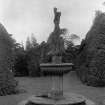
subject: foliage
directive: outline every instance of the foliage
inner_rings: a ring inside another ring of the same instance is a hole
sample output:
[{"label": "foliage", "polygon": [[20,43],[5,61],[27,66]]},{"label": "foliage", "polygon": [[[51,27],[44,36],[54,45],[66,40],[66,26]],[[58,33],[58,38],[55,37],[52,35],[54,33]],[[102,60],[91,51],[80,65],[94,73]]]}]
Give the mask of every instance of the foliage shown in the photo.
[{"label": "foliage", "polygon": [[0,95],[4,95],[11,94],[15,92],[15,88],[17,84],[17,83],[14,79],[12,71],[13,63],[14,59],[13,52],[14,44],[15,40],[12,38],[10,34],[8,34],[8,33],[2,24],[0,24]]},{"label": "foliage", "polygon": [[75,41],[79,41],[80,39],[80,37],[78,35],[74,34],[69,35],[67,31],[65,36],[63,36],[64,42],[66,48],[70,46],[75,46]]},{"label": "foliage", "polygon": [[27,67],[29,76],[39,76],[40,72],[39,61],[40,63],[40,49],[39,44],[38,44],[36,39],[32,33],[31,40],[28,36],[26,43],[26,51],[25,49],[26,53],[25,57],[26,59]]},{"label": "foliage", "polygon": [[40,58],[41,56],[40,61],[42,63],[46,63],[51,62],[51,57],[52,56],[48,55],[49,50],[49,46],[44,40],[40,45]]},{"label": "foliage", "polygon": [[78,36],[75,34],[70,34],[72,35],[66,34],[67,35],[63,36],[65,47],[65,54],[63,54],[63,62],[70,62],[74,63],[75,62],[75,58],[78,51],[79,45],[75,45],[74,42],[75,44],[74,40],[79,40],[80,39],[79,36]]},{"label": "foliage", "polygon": [[[81,73],[78,73],[80,78],[85,76],[86,81],[85,82],[86,84],[94,86],[105,86],[105,13],[103,13],[99,11],[97,11],[96,13],[95,20],[94,18],[93,24],[91,28],[87,34],[85,39],[86,40],[82,41],[79,52],[77,56],[77,65],[79,68],[80,69],[76,71],[79,72],[81,71]],[[85,70],[85,73],[82,74],[83,71],[84,72]],[[81,80],[84,81],[84,79]],[[83,68],[85,69],[82,69]]]},{"label": "foliage", "polygon": [[23,46],[21,44],[17,43],[16,44],[16,45],[14,49],[14,57],[15,55],[14,67],[13,71],[15,76],[27,76],[28,74],[27,66],[26,57],[26,55],[25,57],[26,53]]},{"label": "foliage", "polygon": [[36,39],[33,33],[31,35],[31,46],[34,47],[38,46],[37,40]]},{"label": "foliage", "polygon": [[31,37],[27,37],[26,44],[26,50],[28,50],[37,46],[38,46],[37,40],[36,39],[34,35],[35,34],[31,34]]},{"label": "foliage", "polygon": [[34,47],[34,48],[29,49],[31,50],[26,51],[26,57],[27,65],[29,76],[39,76],[40,74],[40,66],[39,68],[40,55],[39,48],[38,47]]},{"label": "foliage", "polygon": [[30,40],[29,36],[28,38],[27,36],[26,45],[26,50],[29,50],[32,46]]}]

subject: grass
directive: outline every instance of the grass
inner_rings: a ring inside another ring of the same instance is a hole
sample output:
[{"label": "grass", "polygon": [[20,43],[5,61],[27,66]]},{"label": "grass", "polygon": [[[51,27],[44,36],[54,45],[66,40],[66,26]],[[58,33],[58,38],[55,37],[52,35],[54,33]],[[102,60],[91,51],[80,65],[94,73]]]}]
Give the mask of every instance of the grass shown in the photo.
[{"label": "grass", "polygon": [[[17,86],[21,89],[27,90],[26,91],[26,92],[15,95],[1,96],[0,97],[0,105],[16,105],[23,100],[25,100],[30,96],[36,94],[36,95],[40,93],[43,93],[49,90],[51,85],[51,84],[50,80],[51,81],[49,77],[44,77],[34,78],[24,77],[20,77],[15,79],[19,81],[19,86]],[[64,92],[71,93],[75,93],[83,95],[89,99],[93,100],[95,102],[99,102],[105,100],[105,88],[99,88],[87,86],[83,85],[80,80],[79,80],[74,72],[72,72],[66,75],[64,75],[64,82],[63,86]]]}]

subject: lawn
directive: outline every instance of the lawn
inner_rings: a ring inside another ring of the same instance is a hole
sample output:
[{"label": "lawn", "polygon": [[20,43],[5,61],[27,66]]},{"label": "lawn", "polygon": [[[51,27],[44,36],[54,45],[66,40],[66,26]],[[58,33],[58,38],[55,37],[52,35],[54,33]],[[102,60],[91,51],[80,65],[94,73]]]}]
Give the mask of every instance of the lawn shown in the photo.
[{"label": "lawn", "polygon": [[[40,93],[43,93],[49,90],[49,88],[51,85],[50,78],[48,77],[31,78],[28,77],[20,77],[15,79],[19,81],[19,86],[17,86],[21,89],[27,90],[26,91],[26,92],[15,95],[1,96],[0,97],[0,105],[16,105],[21,101],[26,99],[30,96],[36,94],[36,95]],[[71,72],[71,73],[64,75],[64,83],[63,88],[64,86],[64,92],[71,93],[77,93],[83,95],[89,99],[93,100],[94,102],[98,102],[104,100],[105,98],[105,88],[99,88],[87,86],[83,85],[81,82],[77,77],[75,73],[76,72]]]}]

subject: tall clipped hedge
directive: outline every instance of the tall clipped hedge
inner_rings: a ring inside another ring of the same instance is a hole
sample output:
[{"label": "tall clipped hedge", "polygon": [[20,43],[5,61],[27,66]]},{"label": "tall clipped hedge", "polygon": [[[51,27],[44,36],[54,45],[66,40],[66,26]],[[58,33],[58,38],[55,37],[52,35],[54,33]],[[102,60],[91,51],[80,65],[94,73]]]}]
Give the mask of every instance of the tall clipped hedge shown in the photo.
[{"label": "tall clipped hedge", "polygon": [[8,35],[8,33],[2,24],[0,24],[0,95],[5,95],[15,93],[15,90],[17,83],[14,79],[12,71],[13,59],[13,51],[14,41],[11,36],[9,33]]},{"label": "tall clipped hedge", "polygon": [[97,11],[96,14],[95,18],[93,22],[93,24],[91,28],[86,35],[86,37],[84,41],[82,41],[77,57],[76,62],[77,66],[78,70],[77,68],[77,73],[82,81],[83,82],[87,84],[87,85],[96,86],[105,86],[105,13],[103,13],[99,11]]}]

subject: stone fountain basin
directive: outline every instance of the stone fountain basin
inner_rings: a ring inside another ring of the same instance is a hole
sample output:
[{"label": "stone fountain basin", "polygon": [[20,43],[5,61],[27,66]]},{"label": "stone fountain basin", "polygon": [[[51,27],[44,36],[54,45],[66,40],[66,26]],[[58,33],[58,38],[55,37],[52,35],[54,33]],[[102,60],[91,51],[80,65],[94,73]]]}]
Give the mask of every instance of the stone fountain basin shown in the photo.
[{"label": "stone fountain basin", "polygon": [[64,99],[58,100],[56,100],[48,98],[40,97],[38,95],[38,97],[34,95],[32,96],[28,99],[19,103],[18,105],[95,105],[95,103],[90,100],[85,98],[84,96],[72,93],[68,94],[64,94]]},{"label": "stone fountain basin", "polygon": [[72,68],[73,64],[71,63],[44,63],[40,64],[41,71],[49,75],[51,74],[51,75],[55,74],[53,75],[58,75],[62,74],[67,73],[70,71],[72,71]]}]

